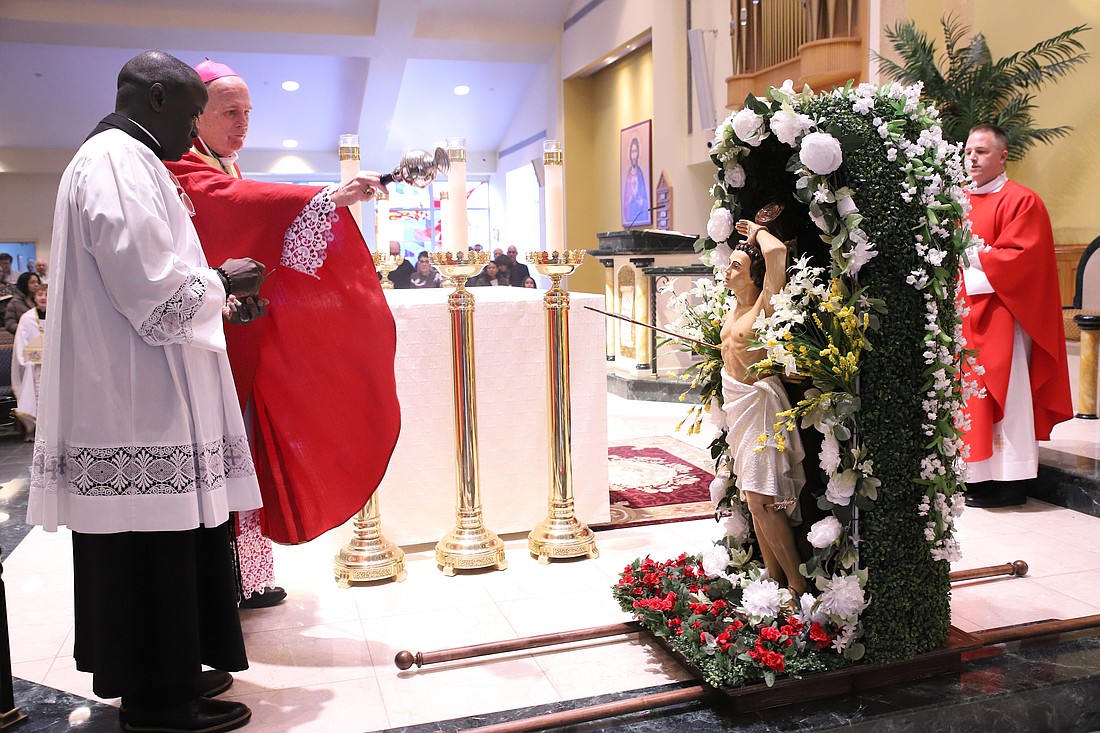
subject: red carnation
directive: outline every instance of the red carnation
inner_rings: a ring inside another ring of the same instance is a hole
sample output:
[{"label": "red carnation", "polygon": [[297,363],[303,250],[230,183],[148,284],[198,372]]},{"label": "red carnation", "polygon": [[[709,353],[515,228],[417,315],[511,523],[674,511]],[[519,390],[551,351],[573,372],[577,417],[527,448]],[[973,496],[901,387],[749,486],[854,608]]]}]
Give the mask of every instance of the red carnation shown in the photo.
[{"label": "red carnation", "polygon": [[766,641],[777,642],[781,635],[780,630],[774,627],[768,626],[762,628],[759,633],[760,638]]},{"label": "red carnation", "polygon": [[823,649],[829,646],[832,642],[832,638],[818,622],[814,622],[810,627],[809,638],[817,644],[819,648]]}]

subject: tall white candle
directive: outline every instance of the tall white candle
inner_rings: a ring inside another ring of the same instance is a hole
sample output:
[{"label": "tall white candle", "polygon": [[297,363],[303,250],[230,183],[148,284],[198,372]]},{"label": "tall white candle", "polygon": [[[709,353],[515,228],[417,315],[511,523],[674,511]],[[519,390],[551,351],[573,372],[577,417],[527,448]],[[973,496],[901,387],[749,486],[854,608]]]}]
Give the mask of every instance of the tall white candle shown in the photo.
[{"label": "tall white candle", "polygon": [[[358,134],[340,134],[339,139],[339,155],[341,182],[344,183],[352,179],[360,172],[360,157],[359,138]],[[360,202],[348,207],[357,224],[362,232],[362,210]]]},{"label": "tall white candle", "polygon": [[466,138],[448,138],[446,142],[450,164],[448,172],[448,185],[450,221],[444,221],[444,227],[450,231],[444,239],[446,251],[455,253],[468,251],[468,232],[466,186]]},{"label": "tall white candle", "polygon": [[563,153],[560,140],[545,140],[544,145],[544,203],[546,238],[546,252],[565,251],[563,231],[564,220],[563,205]]}]

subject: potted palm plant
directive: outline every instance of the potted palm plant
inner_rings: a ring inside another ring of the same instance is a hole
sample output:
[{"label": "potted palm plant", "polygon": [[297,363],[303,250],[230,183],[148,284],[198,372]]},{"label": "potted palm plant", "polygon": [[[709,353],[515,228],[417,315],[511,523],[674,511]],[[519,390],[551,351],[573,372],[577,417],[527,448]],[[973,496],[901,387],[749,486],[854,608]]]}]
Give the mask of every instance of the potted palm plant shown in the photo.
[{"label": "potted palm plant", "polygon": [[884,31],[900,62],[875,54],[880,70],[888,79],[906,84],[923,83],[923,96],[940,111],[944,139],[962,143],[973,125],[990,122],[1004,128],[1008,136],[1009,160],[1021,160],[1031,147],[1039,143],[1047,144],[1068,134],[1072,128],[1065,126],[1038,128],[1033,115],[1036,94],[1044,84],[1062,77],[1087,60],[1088,55],[1078,37],[1089,26],[1080,25],[1038,43],[1032,48],[995,60],[984,35],[980,33],[970,36],[970,28],[952,15],[941,19],[945,42],[943,55],[938,53],[936,41],[911,20],[900,22]]}]

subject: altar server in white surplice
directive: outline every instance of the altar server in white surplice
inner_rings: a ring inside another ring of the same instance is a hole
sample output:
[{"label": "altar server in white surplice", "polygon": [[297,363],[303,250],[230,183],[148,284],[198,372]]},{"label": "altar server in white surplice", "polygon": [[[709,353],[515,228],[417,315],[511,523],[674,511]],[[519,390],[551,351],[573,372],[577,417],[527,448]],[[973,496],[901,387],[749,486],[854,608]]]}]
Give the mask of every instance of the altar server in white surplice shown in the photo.
[{"label": "altar server in white surplice", "polygon": [[804,454],[798,431],[776,435],[774,424],[778,413],[791,407],[779,377],[757,378],[749,369],[767,353],[752,347],[751,342],[755,337],[754,323],[759,313],[771,313],[771,297],[780,291],[786,282],[786,246],[762,225],[742,219],[735,227],[747,239],[735,246],[724,281],[735,297],[736,303],[727,315],[721,331],[721,348],[723,359],[723,410],[726,415],[727,437],[736,483],[752,515],[754,528],[766,569],[773,579],[800,595],[808,590],[806,580],[799,571],[800,561],[790,523],[799,521],[798,495],[805,481],[801,464]]},{"label": "altar server in white surplice", "polygon": [[233,682],[227,671],[202,672],[202,664],[231,672],[248,667],[237,611],[228,512],[255,509],[261,502],[226,353],[223,318],[238,322],[262,315],[262,301],[255,300],[264,266],[250,260],[230,260],[213,270],[206,261],[190,218],[193,211],[161,161],[178,159],[190,148],[195,122],[208,98],[200,78],[189,66],[162,52],[149,51],[130,60],[119,73],[116,112],[100,122],[63,173],[55,210],[51,288],[27,522],[52,530],[63,524],[72,530],[74,557],[74,653],[77,669],[93,673],[93,692],[104,698],[122,697],[120,720],[123,730],[228,730],[245,724],[251,715],[246,705],[210,699]]},{"label": "altar server in white surplice", "polygon": [[45,329],[44,325],[47,305],[47,289],[41,286],[34,296],[35,306],[23,314],[18,323],[14,338],[12,360],[12,388],[17,401],[15,415],[24,426],[27,434],[26,440],[33,440],[36,425],[37,405]]}]

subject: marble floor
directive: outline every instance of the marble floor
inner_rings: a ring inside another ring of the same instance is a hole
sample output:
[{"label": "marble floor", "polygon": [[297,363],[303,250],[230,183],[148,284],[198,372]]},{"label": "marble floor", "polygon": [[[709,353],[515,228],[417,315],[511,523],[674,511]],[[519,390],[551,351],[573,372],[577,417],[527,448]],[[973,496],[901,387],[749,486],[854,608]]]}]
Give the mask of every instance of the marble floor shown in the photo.
[{"label": "marble floor", "polygon": [[[241,611],[251,666],[239,675],[226,697],[248,703],[254,712],[250,732],[322,731],[335,733],[382,730],[660,685],[689,678],[686,672],[656,646],[632,636],[575,643],[567,647],[449,663],[401,672],[393,664],[399,650],[431,650],[626,621],[608,592],[622,566],[645,553],[659,559],[702,549],[719,536],[718,524],[704,520],[598,532],[599,558],[540,565],[527,554],[525,536],[505,536],[509,567],[505,572],[486,570],[448,578],[437,569],[431,546],[407,547],[408,580],[339,589],[331,579],[332,558],[351,535],[343,526],[302,547],[276,547],[276,579],[289,592],[288,602],[270,609]],[[1026,578],[976,581],[956,586],[952,598],[953,623],[965,630],[1100,613],[1100,518],[1033,500],[1018,509],[966,510],[959,523],[965,556],[956,567],[967,568],[1024,559],[1032,568]],[[99,700],[91,694],[91,677],[75,670],[72,655],[71,549],[67,532],[49,533],[14,525],[15,515],[0,522],[14,674],[18,679],[16,705],[21,694],[52,703],[38,706],[24,730],[118,730],[108,707],[118,700]],[[685,405],[631,401],[609,396],[610,441],[672,433]],[[1100,460],[1100,421],[1074,420],[1058,427],[1047,449]],[[0,444],[0,499],[16,504],[25,491],[29,446],[5,441]],[[691,440],[705,446],[710,437],[702,434]]]}]

